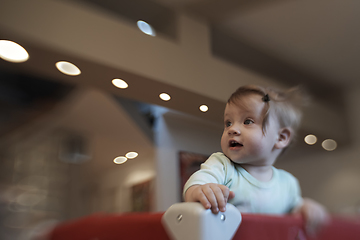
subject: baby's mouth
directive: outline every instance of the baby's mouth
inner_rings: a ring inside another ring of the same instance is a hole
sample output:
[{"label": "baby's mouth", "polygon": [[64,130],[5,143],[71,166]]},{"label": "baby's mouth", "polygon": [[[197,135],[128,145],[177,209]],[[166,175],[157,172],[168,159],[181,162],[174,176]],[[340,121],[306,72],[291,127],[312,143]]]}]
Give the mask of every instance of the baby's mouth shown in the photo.
[{"label": "baby's mouth", "polygon": [[244,145],[234,140],[230,140],[229,143],[229,147],[233,148],[234,147],[241,147]]}]

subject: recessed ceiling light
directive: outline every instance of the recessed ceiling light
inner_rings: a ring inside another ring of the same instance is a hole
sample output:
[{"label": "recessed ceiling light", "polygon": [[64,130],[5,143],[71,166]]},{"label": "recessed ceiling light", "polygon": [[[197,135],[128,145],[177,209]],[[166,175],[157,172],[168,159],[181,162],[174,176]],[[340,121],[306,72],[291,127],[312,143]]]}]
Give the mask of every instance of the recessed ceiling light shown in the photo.
[{"label": "recessed ceiling light", "polygon": [[137,157],[138,155],[138,153],[136,152],[128,152],[125,156],[129,159],[133,159]]},{"label": "recessed ceiling light", "polygon": [[155,31],[151,25],[144,21],[140,20],[137,23],[138,28],[144,33],[151,36],[156,36],[156,35]]},{"label": "recessed ceiling light", "polygon": [[12,41],[6,40],[0,40],[0,58],[1,58],[7,61],[17,63],[24,62],[28,60],[29,56],[28,52],[20,45],[19,44]]},{"label": "recessed ceiling light", "polygon": [[112,82],[112,84],[118,88],[125,89],[129,86],[128,85],[124,80],[118,79],[113,79]]},{"label": "recessed ceiling light", "polygon": [[336,141],[335,141],[331,139],[327,139],[322,142],[322,146],[325,150],[330,151],[332,151],[336,149],[337,148],[337,144]]},{"label": "recessed ceiling light", "polygon": [[309,134],[311,135],[307,135],[304,139],[304,140],[307,144],[312,145],[316,143],[317,141],[317,137],[315,135]]},{"label": "recessed ceiling light", "polygon": [[206,105],[202,105],[198,108],[203,112],[207,112],[208,110],[208,106]]},{"label": "recessed ceiling light", "polygon": [[120,157],[117,157],[112,161],[117,164],[122,164],[126,162],[127,160],[127,158],[123,156],[118,156]]},{"label": "recessed ceiling light", "polygon": [[79,68],[75,65],[69,62],[64,61],[60,61],[56,63],[56,66],[59,71],[67,75],[73,76],[77,76],[77,75],[81,74],[81,72]]},{"label": "recessed ceiling light", "polygon": [[162,100],[167,101],[169,101],[171,98],[169,94],[165,93],[161,93],[159,96]]}]

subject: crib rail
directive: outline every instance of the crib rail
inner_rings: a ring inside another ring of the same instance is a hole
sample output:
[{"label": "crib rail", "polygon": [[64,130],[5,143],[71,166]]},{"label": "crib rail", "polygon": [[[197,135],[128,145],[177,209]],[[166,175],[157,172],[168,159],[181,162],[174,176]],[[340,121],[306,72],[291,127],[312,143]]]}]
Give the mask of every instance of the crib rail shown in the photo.
[{"label": "crib rail", "polygon": [[[50,240],[114,240],[118,239],[141,240],[147,239],[152,240],[166,240],[170,239],[164,227],[161,222],[162,217],[164,213],[131,213],[127,214],[96,214],[60,224],[50,233]],[[333,216],[331,223],[316,236],[312,238],[306,235],[302,218],[291,216],[274,216],[262,215],[242,214],[242,221],[233,238],[235,240],[255,240],[259,239],[266,240],[360,240],[360,217],[357,219],[349,219]]]}]

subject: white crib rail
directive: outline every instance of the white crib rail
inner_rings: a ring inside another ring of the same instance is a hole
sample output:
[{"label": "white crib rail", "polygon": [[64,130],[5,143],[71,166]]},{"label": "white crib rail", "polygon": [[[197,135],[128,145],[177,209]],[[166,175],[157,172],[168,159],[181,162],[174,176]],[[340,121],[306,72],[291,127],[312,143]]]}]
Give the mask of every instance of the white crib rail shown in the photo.
[{"label": "white crib rail", "polygon": [[220,212],[217,214],[213,214],[210,209],[205,209],[200,203],[194,202],[186,202],[182,203],[177,203],[171,206],[164,214],[161,221],[170,237],[175,240],[230,240],[236,232],[241,222],[242,217],[238,209],[231,204],[226,204],[226,212]]}]

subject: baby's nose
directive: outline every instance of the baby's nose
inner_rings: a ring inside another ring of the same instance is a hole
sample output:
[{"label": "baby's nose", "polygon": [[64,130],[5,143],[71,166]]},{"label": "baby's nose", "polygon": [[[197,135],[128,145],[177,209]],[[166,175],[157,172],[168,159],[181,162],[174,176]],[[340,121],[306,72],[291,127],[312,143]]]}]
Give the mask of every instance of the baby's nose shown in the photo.
[{"label": "baby's nose", "polygon": [[239,135],[241,133],[239,128],[231,127],[233,128],[229,129],[229,133],[228,131],[229,135]]}]

